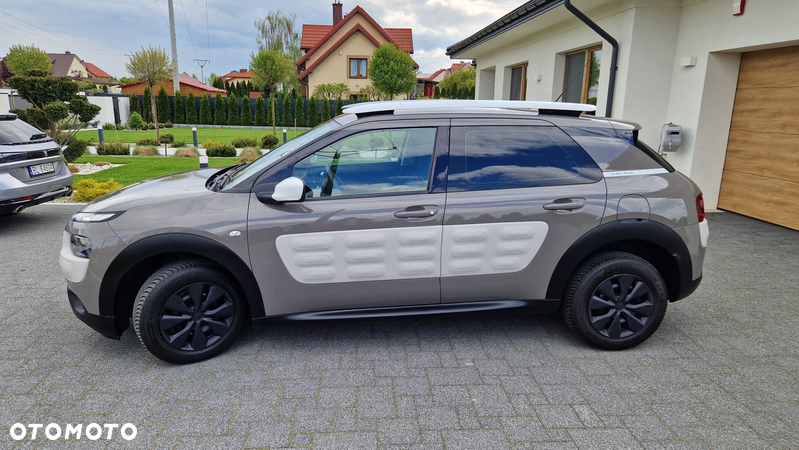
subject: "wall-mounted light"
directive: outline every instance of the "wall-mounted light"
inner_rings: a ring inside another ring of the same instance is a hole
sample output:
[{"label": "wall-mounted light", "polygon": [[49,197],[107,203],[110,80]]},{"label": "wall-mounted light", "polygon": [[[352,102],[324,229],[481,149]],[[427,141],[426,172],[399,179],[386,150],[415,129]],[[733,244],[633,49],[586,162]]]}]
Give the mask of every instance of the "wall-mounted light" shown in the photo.
[{"label": "wall-mounted light", "polygon": [[696,65],[697,61],[697,57],[693,56],[689,57],[685,57],[680,60],[680,65],[683,67],[691,67]]}]

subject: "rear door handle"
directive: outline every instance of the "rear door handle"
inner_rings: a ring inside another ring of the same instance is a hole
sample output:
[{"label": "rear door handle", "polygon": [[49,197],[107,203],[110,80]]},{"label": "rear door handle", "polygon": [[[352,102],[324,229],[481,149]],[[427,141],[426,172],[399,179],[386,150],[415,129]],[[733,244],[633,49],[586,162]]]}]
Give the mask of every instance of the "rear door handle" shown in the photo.
[{"label": "rear door handle", "polygon": [[586,200],[583,198],[563,198],[555,200],[551,203],[543,205],[544,210],[556,211],[561,210],[570,211],[575,210],[581,208],[586,204]]},{"label": "rear door handle", "polygon": [[394,216],[398,218],[409,219],[421,219],[433,217],[437,214],[438,207],[433,205],[418,205],[409,207],[402,211],[398,211],[394,213]]}]

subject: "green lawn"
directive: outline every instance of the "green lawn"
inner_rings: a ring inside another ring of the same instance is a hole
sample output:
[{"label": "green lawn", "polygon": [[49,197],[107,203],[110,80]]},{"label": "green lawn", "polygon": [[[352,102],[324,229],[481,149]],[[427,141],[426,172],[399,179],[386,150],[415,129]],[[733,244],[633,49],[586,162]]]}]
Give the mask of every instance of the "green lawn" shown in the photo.
[{"label": "green lawn", "polygon": [[[77,175],[73,176],[76,181],[86,178],[92,178],[99,182],[104,182],[111,178],[125,186],[145,180],[168,174],[199,169],[199,158],[155,157],[109,156],[82,156],[74,163],[92,163],[100,161],[108,162],[112,164],[124,164],[124,166],[104,170],[94,174],[81,176]],[[227,167],[236,163],[237,158],[209,158],[209,167]]]},{"label": "green lawn", "polygon": [[[255,129],[235,128],[204,128],[197,126],[198,144],[211,140],[217,141],[224,144],[229,143],[235,138],[255,138],[260,142],[261,137],[266,134],[272,134],[272,127]],[[122,130],[104,130],[104,138],[106,142],[115,142],[134,143],[145,138],[155,139],[155,130],[142,131]],[[189,145],[193,145],[192,129],[188,127],[178,127],[180,128],[161,129],[161,133],[172,133],[176,141],[182,141]],[[99,142],[98,130],[79,131],[76,136],[80,139],[92,142]],[[286,136],[289,140],[295,137],[295,131],[289,128]],[[282,128],[277,126],[277,136],[282,144]],[[306,130],[297,130],[296,135],[303,134]]]}]

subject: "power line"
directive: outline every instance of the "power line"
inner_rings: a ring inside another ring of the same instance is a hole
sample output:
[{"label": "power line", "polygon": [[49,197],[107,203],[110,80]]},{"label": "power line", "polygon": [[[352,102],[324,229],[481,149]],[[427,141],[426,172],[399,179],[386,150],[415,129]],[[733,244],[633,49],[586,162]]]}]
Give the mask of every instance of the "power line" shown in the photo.
[{"label": "power line", "polygon": [[[62,36],[30,23],[12,15],[5,12],[1,13],[21,22],[40,30],[57,37],[57,38],[77,44],[84,47],[98,51],[105,54],[114,55],[121,55],[121,53],[111,52],[104,50],[102,50]],[[5,24],[14,28],[21,29],[9,24]]]},{"label": "power line", "polygon": [[188,33],[190,37],[190,40],[194,49],[195,57],[198,57],[195,44],[194,44],[187,18],[185,11],[184,5],[183,4],[183,0],[180,0],[182,10],[184,15],[184,19],[186,23]]},{"label": "power line", "polygon": [[[155,0],[157,6],[162,17],[162,18],[167,26],[167,28],[170,28],[169,22],[168,22],[161,9],[158,0]],[[185,54],[180,46],[176,44],[179,50],[183,55],[185,59],[190,60],[190,58],[186,55]]]},{"label": "power line", "polygon": [[210,29],[209,25],[208,12],[208,1],[206,0],[205,4],[206,8],[206,15],[207,31],[208,47],[207,45],[208,51],[208,59],[210,62],[210,33],[209,29]]}]

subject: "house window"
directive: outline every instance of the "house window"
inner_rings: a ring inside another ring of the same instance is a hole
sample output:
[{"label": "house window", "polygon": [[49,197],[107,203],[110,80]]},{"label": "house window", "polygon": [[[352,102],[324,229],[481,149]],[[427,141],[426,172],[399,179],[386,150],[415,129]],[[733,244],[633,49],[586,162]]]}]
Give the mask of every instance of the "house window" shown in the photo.
[{"label": "house window", "polygon": [[527,64],[523,64],[511,68],[511,73],[510,100],[526,100],[527,68]]},{"label": "house window", "polygon": [[585,103],[596,105],[599,85],[599,76],[602,53],[601,47],[595,47],[593,48],[585,49],[572,53],[566,55],[566,65],[564,85],[564,98],[564,102]]},{"label": "house window", "polygon": [[349,78],[367,78],[367,58],[349,58]]}]

